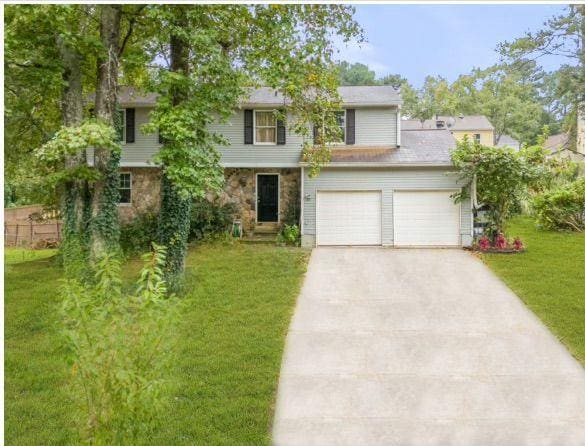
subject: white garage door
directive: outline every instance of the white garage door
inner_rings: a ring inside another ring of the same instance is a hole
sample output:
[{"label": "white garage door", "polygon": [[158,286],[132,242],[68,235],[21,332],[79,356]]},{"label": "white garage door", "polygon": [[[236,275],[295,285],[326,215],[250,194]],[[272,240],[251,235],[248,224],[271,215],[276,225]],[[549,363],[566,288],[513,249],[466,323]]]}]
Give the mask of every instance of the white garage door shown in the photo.
[{"label": "white garage door", "polygon": [[317,195],[317,211],[316,215],[317,245],[381,245],[381,191],[319,191]]},{"label": "white garage door", "polygon": [[451,190],[447,191],[395,191],[393,195],[394,237],[394,246],[460,246],[460,205],[454,203],[451,196],[455,191]]}]

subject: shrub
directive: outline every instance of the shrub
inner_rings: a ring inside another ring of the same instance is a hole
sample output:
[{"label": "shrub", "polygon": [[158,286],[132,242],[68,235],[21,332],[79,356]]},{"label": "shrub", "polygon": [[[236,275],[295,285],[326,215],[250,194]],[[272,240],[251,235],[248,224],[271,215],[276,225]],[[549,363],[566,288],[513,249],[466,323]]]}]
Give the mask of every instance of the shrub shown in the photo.
[{"label": "shrub", "polygon": [[488,147],[471,141],[466,136],[463,141],[457,142],[457,148],[451,155],[453,164],[458,170],[459,179],[468,187],[463,187],[462,192],[454,195],[456,202],[469,197],[469,193],[475,183],[477,202],[486,208],[489,223],[486,234],[495,241],[498,234],[505,231],[505,223],[519,208],[520,201],[526,196],[531,185],[536,184],[543,174],[544,168],[535,162],[523,152],[519,153],[512,149],[496,147]]},{"label": "shrub", "polygon": [[134,292],[123,291],[120,273],[120,260],[110,255],[104,256],[96,266],[95,285],[86,285],[76,280],[67,280],[62,288],[63,303],[61,311],[64,323],[64,332],[71,358],[74,387],[80,402],[85,406],[85,419],[80,421],[80,429],[85,440],[90,444],[141,444],[157,425],[163,410],[162,388],[164,384],[164,375],[171,359],[173,331],[178,319],[178,300],[166,298],[166,287],[162,277],[162,269],[165,259],[165,249],[154,245],[154,252],[142,256],[145,264]]},{"label": "shrub", "polygon": [[204,199],[198,199],[193,201],[191,212],[191,223],[190,228],[189,241],[200,240],[210,235],[226,232],[230,230],[237,210],[235,205],[231,203],[221,204]]},{"label": "shrub", "polygon": [[578,180],[537,196],[533,201],[533,207],[538,223],[545,228],[555,230],[568,230],[581,232],[585,231],[585,177]]},{"label": "shrub", "polygon": [[281,231],[279,233],[277,237],[277,243],[282,243],[287,245],[296,246],[300,246],[300,228],[296,225],[289,225],[285,224]]},{"label": "shrub", "polygon": [[123,252],[127,255],[133,255],[138,253],[147,251],[153,242],[158,241],[158,215],[152,212],[145,212],[139,214],[131,221],[121,226],[120,239],[120,245]]}]

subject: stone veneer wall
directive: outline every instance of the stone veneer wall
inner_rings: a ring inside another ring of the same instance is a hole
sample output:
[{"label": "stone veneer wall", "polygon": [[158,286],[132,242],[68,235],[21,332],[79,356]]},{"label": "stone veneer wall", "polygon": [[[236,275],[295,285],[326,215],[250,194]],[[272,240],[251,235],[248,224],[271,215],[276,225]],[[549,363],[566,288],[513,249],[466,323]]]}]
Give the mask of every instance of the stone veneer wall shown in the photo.
[{"label": "stone veneer wall", "polygon": [[118,206],[121,223],[128,222],[141,213],[150,212],[158,212],[160,205],[160,185],[161,173],[159,168],[153,167],[134,167],[130,168],[120,168],[120,173],[129,172],[132,174],[132,193],[130,205],[122,204]]},{"label": "stone veneer wall", "polygon": [[256,169],[228,168],[224,170],[225,182],[224,190],[220,193],[218,198],[221,203],[225,203],[230,202],[236,205],[239,210],[239,217],[242,221],[244,232],[253,232],[256,227],[256,204],[255,200],[256,194],[256,173],[280,173],[279,185],[280,203],[280,219],[281,223],[296,206],[297,218],[300,211],[300,169],[272,169],[262,168]]},{"label": "stone veneer wall", "polygon": [[[296,207],[297,217],[300,210],[300,169],[273,169],[262,168],[256,169],[228,168],[224,170],[225,182],[223,191],[218,194],[209,194],[207,198],[211,201],[217,200],[220,204],[233,203],[239,211],[237,217],[241,218],[243,226],[245,232],[253,232],[256,226],[256,198],[256,173],[280,173],[279,189],[280,199],[280,218],[281,222],[286,218],[288,213]],[[131,220],[138,214],[146,212],[158,212],[160,205],[160,169],[152,167],[141,168],[121,168],[120,172],[132,172],[132,205],[119,205],[120,218],[123,223]]]}]

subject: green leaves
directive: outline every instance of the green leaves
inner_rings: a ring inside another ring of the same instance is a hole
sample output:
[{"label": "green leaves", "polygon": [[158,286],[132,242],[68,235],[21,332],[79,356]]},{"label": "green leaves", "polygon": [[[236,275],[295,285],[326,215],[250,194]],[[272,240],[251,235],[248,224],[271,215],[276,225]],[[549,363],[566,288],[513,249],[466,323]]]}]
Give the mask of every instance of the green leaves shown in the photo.
[{"label": "green leaves", "polygon": [[544,155],[542,147],[534,147],[517,152],[513,149],[482,146],[477,141],[471,142],[466,136],[463,141],[458,143],[457,148],[452,154],[453,165],[459,170],[460,179],[468,186],[475,182],[478,205],[486,205],[492,227],[496,233],[504,232],[505,223],[519,206],[520,201],[528,197],[529,192],[538,186],[550,173],[551,165]]},{"label": "green leaves", "polygon": [[65,157],[75,155],[82,152],[91,147],[98,147],[108,149],[115,153],[121,153],[121,148],[118,142],[116,130],[111,126],[96,120],[88,120],[78,127],[62,127],[55,135],[52,139],[40,147],[37,154],[42,160],[49,163],[53,163],[59,161],[63,161]]},{"label": "green leaves", "polygon": [[162,278],[162,266],[165,260],[165,248],[153,244],[153,251],[143,256],[144,265],[134,291],[123,291],[120,270],[120,261],[116,256],[106,255],[98,261],[96,267],[95,284],[84,285],[75,280],[65,281],[61,290],[63,333],[71,357],[73,389],[80,404],[85,405],[85,419],[79,421],[79,428],[83,438],[91,444],[141,444],[148,441],[148,435],[161,419],[163,404],[160,391],[165,384],[164,373],[171,358],[173,343],[172,331],[176,325],[179,317],[177,299],[167,299],[166,286]]}]

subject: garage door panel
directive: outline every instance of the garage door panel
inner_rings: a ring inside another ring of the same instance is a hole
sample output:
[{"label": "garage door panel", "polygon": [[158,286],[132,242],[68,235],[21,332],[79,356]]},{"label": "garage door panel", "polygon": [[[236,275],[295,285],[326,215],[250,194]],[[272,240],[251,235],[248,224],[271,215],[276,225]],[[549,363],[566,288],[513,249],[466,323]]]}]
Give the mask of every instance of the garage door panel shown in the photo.
[{"label": "garage door panel", "polygon": [[460,246],[460,206],[454,203],[451,197],[454,191],[394,191],[394,230],[395,238],[394,242],[396,246]]},{"label": "garage door panel", "polygon": [[319,245],[381,245],[381,192],[377,191],[319,191],[317,201],[317,241]]}]

